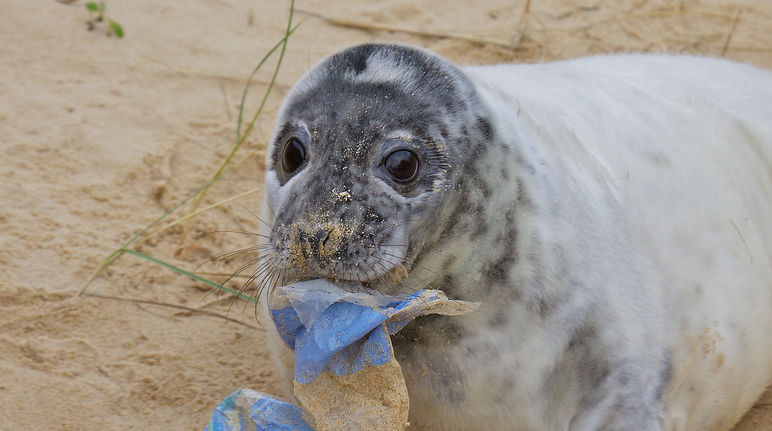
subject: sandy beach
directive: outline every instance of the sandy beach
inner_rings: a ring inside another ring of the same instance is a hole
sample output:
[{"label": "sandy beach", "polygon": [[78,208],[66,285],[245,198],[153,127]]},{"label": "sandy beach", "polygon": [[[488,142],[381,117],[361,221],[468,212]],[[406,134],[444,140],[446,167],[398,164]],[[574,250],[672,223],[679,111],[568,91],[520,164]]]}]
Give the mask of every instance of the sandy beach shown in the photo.
[{"label": "sandy beach", "polygon": [[[122,39],[108,35],[105,21],[88,30],[89,13],[83,0],[0,0],[0,343],[0,430],[140,430],[203,430],[212,409],[233,390],[246,387],[286,397],[277,383],[253,306],[135,256],[123,254],[96,277],[81,296],[75,296],[102,260],[129,238],[212,177],[233,146],[242,91],[255,64],[283,36],[290,2],[261,0],[106,0],[106,16],[120,23],[126,34]],[[733,1],[706,0],[590,2],[547,0],[527,5],[526,0],[430,1],[386,0],[368,2],[298,0],[295,20],[303,22],[290,40],[277,82],[255,127],[234,159],[241,162],[210,189],[200,207],[244,193],[243,197],[198,215],[187,228],[182,223],[138,243],[135,249],[219,282],[250,256],[249,252],[201,266],[208,258],[252,246],[257,232],[265,145],[279,104],[293,82],[325,55],[346,46],[367,41],[400,41],[427,47],[461,64],[547,61],[611,52],[671,52],[725,57],[772,70],[772,2],[761,0]],[[735,431],[772,430],[772,391],[767,392]],[[257,75],[246,101],[245,116],[254,114],[275,66],[275,57]],[[168,222],[191,211],[190,203],[171,215]],[[236,279],[230,284],[238,289],[244,279]]]}]

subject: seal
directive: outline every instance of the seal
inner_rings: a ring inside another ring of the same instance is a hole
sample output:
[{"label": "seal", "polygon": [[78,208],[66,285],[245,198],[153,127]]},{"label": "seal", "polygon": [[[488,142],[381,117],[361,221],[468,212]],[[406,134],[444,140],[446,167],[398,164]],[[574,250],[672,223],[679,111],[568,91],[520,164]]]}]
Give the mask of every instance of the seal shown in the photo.
[{"label": "seal", "polygon": [[[409,388],[411,423],[430,430],[712,430],[731,428],[772,380],[772,72],[724,60],[668,55],[611,55],[534,65],[506,65],[460,68],[428,51],[401,45],[365,44],[326,57],[295,85],[282,104],[266,158],[265,195],[266,237],[258,287],[266,298],[274,286],[312,278],[361,283],[373,294],[409,293],[428,287],[442,290],[451,298],[483,303],[479,311],[465,316],[424,316],[410,324],[392,340]],[[288,367],[287,348],[277,340],[278,362]]]}]

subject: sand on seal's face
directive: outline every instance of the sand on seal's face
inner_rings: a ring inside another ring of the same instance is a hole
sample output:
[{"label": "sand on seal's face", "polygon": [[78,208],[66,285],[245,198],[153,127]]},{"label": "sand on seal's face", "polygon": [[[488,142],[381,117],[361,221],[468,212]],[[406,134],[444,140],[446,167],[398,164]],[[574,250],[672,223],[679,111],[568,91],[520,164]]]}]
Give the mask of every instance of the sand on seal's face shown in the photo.
[{"label": "sand on seal's face", "polygon": [[[279,392],[261,332],[223,319],[150,305],[93,298],[69,299],[105,255],[211,175],[232,145],[238,104],[246,75],[284,30],[287,4],[264,0],[108,1],[108,13],[123,25],[126,35],[121,41],[86,29],[87,15],[82,1],[68,4],[44,0],[31,10],[27,2],[0,1],[0,96],[0,401],[0,429],[202,429],[213,407],[235,388],[247,387],[273,393]],[[473,4],[460,0],[346,2],[339,0],[299,0],[300,8],[347,20],[520,42],[516,50],[456,40],[338,27],[309,16],[291,40],[277,90],[247,145],[256,146],[268,135],[280,100],[291,84],[322,56],[348,45],[373,40],[396,40],[424,46],[460,64],[551,60],[603,52],[642,51],[699,53],[727,57],[772,69],[772,3],[765,1],[621,1],[588,6],[585,2],[548,0],[532,3],[529,17],[520,24],[525,1],[482,0]],[[252,306],[211,303],[217,298],[191,281],[125,255],[89,287],[89,292],[205,308],[254,325]],[[179,229],[146,243],[143,250],[192,269],[207,252],[217,254],[253,245],[253,236],[209,233],[216,230],[257,230],[257,219],[237,205],[198,217],[188,243],[199,248],[190,261],[174,261]],[[210,191],[208,203],[257,187],[262,180],[262,159],[254,157]],[[772,429],[772,392],[768,392],[737,428],[741,431]],[[255,211],[262,198],[258,192],[238,202]],[[252,113],[260,93],[250,99]],[[291,387],[278,395],[290,396]]]}]

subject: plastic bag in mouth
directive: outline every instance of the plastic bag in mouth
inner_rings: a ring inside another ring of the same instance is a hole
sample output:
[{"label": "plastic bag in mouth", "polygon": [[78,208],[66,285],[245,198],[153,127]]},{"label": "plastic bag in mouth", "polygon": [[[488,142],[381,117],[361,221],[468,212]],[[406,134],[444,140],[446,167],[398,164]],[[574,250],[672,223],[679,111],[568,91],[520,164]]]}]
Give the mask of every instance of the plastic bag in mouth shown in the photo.
[{"label": "plastic bag in mouth", "polygon": [[394,356],[387,335],[373,330],[384,324],[387,334],[395,334],[414,318],[428,314],[460,315],[476,310],[476,305],[468,302],[448,299],[443,292],[434,290],[421,290],[410,295],[400,296],[385,296],[347,290],[321,279],[316,279],[276,288],[272,293],[270,304],[272,318],[284,342],[295,351],[295,380],[301,383],[309,383],[326,367],[336,375],[348,375],[367,367],[385,364]]},{"label": "plastic bag in mouth", "polygon": [[360,288],[358,283],[348,281],[345,288],[322,279],[313,279],[275,288],[274,295],[278,292],[282,296],[288,298],[301,323],[306,327],[310,327],[325,310],[336,302],[343,301],[371,308],[382,308],[396,301],[402,301],[407,297],[387,296],[367,293]]},{"label": "plastic bag in mouth", "polygon": [[479,304],[448,299],[442,291],[422,290],[406,296],[385,296],[363,292],[355,282],[343,288],[320,278],[279,287],[272,292],[269,305],[272,318],[282,339],[295,353],[295,393],[303,408],[302,413],[298,407],[249,390],[235,391],[215,411],[211,420],[230,425],[210,429],[228,431],[254,430],[315,429],[320,431],[369,429],[402,430],[408,425],[408,395],[401,369],[395,358],[390,337],[415,318],[429,314],[454,315],[466,314],[476,310]]}]

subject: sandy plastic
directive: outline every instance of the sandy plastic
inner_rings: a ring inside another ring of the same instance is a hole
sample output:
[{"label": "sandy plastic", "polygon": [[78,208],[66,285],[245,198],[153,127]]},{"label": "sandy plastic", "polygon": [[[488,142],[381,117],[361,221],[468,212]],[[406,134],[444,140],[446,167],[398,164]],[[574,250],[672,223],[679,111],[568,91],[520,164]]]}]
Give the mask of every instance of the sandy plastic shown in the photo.
[{"label": "sandy plastic", "polygon": [[403,430],[409,426],[409,399],[405,380],[400,366],[395,357],[390,337],[416,318],[428,314],[459,315],[476,311],[478,304],[448,299],[442,291],[422,290],[408,296],[390,296],[372,295],[353,285],[342,287],[323,280],[311,280],[276,288],[270,297],[271,316],[282,339],[295,353],[294,391],[301,407],[246,389],[234,392],[215,409],[207,430],[218,431],[313,429],[319,431],[368,430]]},{"label": "sandy plastic", "polygon": [[422,290],[409,296],[392,297],[372,295],[350,286],[348,290],[323,280],[312,280],[275,289],[271,301],[272,317],[285,343],[295,350],[295,369],[294,390],[307,419],[316,430],[403,430],[408,426],[409,402],[405,381],[400,367],[394,356],[390,335],[396,333],[414,319],[427,314],[460,315],[476,311],[478,304],[448,299],[442,291]]},{"label": "sandy plastic", "polygon": [[384,307],[393,302],[404,300],[404,298],[373,294],[357,290],[357,283],[347,283],[347,289],[321,279],[313,279],[275,288],[279,294],[289,299],[300,320],[305,327],[309,327],[329,306],[338,301],[344,301],[372,308],[379,308]]}]

